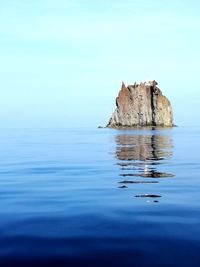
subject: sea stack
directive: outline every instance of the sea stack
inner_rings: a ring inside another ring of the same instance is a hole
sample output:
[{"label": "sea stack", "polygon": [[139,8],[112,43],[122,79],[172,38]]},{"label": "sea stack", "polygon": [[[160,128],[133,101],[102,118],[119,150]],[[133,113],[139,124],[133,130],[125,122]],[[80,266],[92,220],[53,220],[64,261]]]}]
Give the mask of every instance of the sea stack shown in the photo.
[{"label": "sea stack", "polygon": [[158,88],[158,84],[155,80],[153,81],[139,83],[141,84],[134,83],[134,85],[130,85],[126,86],[123,81],[117,98],[116,99],[116,109],[112,115],[107,126],[112,128],[119,127],[153,126],[164,127],[173,127],[173,113],[171,104],[169,100],[162,93],[162,91]]}]

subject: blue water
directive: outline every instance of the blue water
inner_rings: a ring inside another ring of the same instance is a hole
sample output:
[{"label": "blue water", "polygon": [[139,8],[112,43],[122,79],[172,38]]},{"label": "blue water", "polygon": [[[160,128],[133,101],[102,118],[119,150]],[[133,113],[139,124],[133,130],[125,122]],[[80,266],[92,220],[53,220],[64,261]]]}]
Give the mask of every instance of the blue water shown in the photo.
[{"label": "blue water", "polygon": [[200,132],[200,128],[179,127],[172,129],[150,130],[70,129],[1,129],[0,134],[0,266],[87,266],[132,266],[193,267],[200,266]]}]

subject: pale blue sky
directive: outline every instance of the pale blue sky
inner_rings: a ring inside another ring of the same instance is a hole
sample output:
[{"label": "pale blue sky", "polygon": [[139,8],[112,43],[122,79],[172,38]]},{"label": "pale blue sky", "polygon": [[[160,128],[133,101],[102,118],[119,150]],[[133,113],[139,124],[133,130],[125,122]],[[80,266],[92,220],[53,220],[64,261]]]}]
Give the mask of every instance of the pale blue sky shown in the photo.
[{"label": "pale blue sky", "polygon": [[200,2],[196,0],[131,0],[109,0],[105,1],[79,0],[0,0],[0,77],[1,81],[0,110],[0,127],[47,127],[90,126],[105,125],[115,107],[115,99],[123,79],[127,84],[150,79],[156,79],[164,93],[171,100],[174,110],[175,122],[180,125],[188,125],[197,124],[200,114],[199,100],[200,96],[199,70],[200,58]]}]

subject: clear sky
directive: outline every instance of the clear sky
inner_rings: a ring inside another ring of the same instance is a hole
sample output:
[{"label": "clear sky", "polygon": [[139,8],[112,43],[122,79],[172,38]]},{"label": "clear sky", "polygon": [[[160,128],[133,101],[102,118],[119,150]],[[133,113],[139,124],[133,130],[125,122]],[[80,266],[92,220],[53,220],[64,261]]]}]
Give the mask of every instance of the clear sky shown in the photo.
[{"label": "clear sky", "polygon": [[47,127],[92,126],[105,125],[115,107],[115,98],[121,85],[122,79],[127,84],[147,80],[156,79],[164,93],[171,100],[174,110],[175,122],[179,125],[191,125],[200,124],[200,85],[199,81],[200,49],[200,0],[109,0],[103,1],[83,0],[0,0],[0,78],[1,82],[0,109],[0,127]]}]

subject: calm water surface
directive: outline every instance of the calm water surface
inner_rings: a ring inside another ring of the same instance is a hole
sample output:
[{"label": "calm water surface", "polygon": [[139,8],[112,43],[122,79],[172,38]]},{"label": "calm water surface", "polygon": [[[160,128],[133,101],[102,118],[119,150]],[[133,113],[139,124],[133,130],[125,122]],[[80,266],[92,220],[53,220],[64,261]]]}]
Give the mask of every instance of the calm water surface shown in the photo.
[{"label": "calm water surface", "polygon": [[130,266],[195,267],[200,266],[200,137],[200,128],[179,127],[165,130],[123,130],[101,129],[48,129],[19,129],[1,130],[0,135],[0,266],[89,266]]}]

